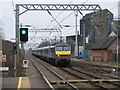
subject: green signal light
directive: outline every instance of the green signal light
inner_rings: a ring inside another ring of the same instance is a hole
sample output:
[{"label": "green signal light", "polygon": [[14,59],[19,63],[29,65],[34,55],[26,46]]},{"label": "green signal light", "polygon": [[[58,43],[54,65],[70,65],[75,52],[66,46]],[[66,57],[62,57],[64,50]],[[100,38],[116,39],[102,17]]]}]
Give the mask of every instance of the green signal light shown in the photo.
[{"label": "green signal light", "polygon": [[28,40],[28,28],[20,28],[20,41],[23,42],[27,42]]},{"label": "green signal light", "polygon": [[26,34],[26,30],[22,30],[22,34]]}]

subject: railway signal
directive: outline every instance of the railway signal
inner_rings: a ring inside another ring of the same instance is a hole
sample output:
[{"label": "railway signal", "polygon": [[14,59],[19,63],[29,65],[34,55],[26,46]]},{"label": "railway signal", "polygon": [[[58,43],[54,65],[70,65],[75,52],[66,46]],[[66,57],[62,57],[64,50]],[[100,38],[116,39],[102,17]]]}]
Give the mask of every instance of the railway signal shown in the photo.
[{"label": "railway signal", "polygon": [[23,67],[26,68],[28,67],[28,60],[23,60]]},{"label": "railway signal", "polygon": [[15,43],[13,43],[13,54],[17,54],[17,44]]},{"label": "railway signal", "polygon": [[20,28],[20,41],[23,42],[27,42],[28,40],[28,28]]}]

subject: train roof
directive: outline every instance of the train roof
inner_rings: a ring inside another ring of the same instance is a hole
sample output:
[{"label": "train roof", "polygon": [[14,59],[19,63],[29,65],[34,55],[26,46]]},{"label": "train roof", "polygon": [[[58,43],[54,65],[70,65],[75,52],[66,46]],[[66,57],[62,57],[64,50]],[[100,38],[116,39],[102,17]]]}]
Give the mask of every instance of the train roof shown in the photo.
[{"label": "train roof", "polygon": [[46,46],[44,47],[39,48],[35,49],[38,50],[50,48],[54,48],[56,46]]},{"label": "train roof", "polygon": [[62,42],[55,45],[56,46],[70,46],[70,45],[64,42]]},{"label": "train roof", "polygon": [[47,46],[35,49],[32,51],[37,50],[45,49],[49,48],[53,48],[57,46],[71,46],[69,44],[62,42],[60,43],[59,43],[55,45],[51,46]]}]

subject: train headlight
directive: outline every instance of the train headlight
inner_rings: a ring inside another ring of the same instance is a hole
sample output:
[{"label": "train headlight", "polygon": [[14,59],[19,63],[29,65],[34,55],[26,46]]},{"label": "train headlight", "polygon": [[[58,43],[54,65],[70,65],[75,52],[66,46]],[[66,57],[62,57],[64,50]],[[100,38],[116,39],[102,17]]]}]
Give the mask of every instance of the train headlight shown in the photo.
[{"label": "train headlight", "polygon": [[59,54],[58,57],[60,56]]}]

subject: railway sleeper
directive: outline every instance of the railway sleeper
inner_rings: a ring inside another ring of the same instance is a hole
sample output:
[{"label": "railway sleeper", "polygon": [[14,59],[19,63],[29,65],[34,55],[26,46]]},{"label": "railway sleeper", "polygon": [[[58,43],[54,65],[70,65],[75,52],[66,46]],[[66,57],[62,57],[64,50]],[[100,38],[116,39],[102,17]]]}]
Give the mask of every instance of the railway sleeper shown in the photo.
[{"label": "railway sleeper", "polygon": [[67,80],[67,82],[65,81],[50,81],[50,84],[54,85],[58,84],[56,85],[64,84],[68,84],[68,82],[71,83],[100,83],[98,84],[105,83],[110,83],[110,81],[115,82],[120,82],[120,80],[104,80],[98,79],[100,80]]}]

